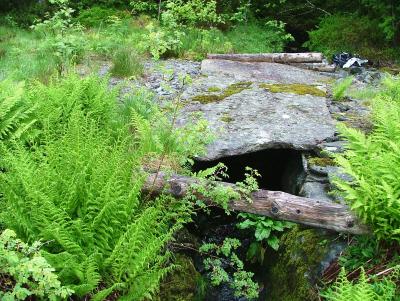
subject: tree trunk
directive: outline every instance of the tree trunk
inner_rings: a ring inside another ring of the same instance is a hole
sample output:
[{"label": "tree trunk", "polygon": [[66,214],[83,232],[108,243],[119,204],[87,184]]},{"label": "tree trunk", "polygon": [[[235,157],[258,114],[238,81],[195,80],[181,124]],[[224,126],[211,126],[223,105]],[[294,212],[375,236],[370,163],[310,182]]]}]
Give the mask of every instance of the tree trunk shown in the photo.
[{"label": "tree trunk", "polygon": [[[368,228],[359,221],[346,205],[320,200],[305,198],[278,191],[258,190],[251,194],[251,202],[244,198],[238,200],[234,200],[229,203],[229,208],[236,211],[245,212],[266,216],[276,219],[289,221],[314,227],[327,229],[345,233],[358,234],[364,234],[369,233]],[[141,191],[150,195],[157,195],[163,193],[167,193],[179,198],[185,196],[190,188],[191,184],[198,183],[197,179],[179,175],[167,176],[162,173],[157,174],[151,174],[147,179]],[[197,193],[196,196],[206,202],[212,204],[213,200],[207,199],[203,196]],[[222,182],[213,182],[226,186],[230,186],[235,189],[235,185],[230,183]]]}]

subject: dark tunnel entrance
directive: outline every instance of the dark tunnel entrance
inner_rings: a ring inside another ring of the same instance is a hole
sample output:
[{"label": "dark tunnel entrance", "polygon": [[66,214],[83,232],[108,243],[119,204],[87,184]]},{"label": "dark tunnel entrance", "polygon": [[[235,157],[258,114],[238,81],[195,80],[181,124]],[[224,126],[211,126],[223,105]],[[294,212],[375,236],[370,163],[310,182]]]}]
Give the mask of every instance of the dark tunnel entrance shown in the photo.
[{"label": "dark tunnel entrance", "polygon": [[228,168],[227,174],[229,175],[229,178],[223,181],[234,183],[244,180],[245,167],[247,166],[257,170],[260,173],[261,177],[258,181],[260,188],[277,191],[283,191],[293,194],[297,194],[304,179],[304,170],[302,160],[302,152],[291,149],[268,149],[246,154],[226,157],[213,161],[196,161],[193,167],[193,171],[199,171],[214,166],[219,162],[224,163]]}]

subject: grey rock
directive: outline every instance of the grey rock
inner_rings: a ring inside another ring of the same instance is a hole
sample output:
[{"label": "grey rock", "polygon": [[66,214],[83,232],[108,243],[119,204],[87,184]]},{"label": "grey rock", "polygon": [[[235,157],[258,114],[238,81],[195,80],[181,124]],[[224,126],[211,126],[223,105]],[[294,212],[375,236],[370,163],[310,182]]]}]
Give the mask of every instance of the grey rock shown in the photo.
[{"label": "grey rock", "polygon": [[336,178],[338,178],[347,182],[352,182],[353,180],[353,178],[349,175],[343,172],[340,167],[329,166],[328,168],[327,166],[328,174],[328,178],[330,183],[333,188],[334,185],[333,180]]},{"label": "grey rock", "polygon": [[324,151],[330,153],[340,153],[344,152],[346,143],[345,141],[335,141],[333,142],[326,142],[319,145],[319,146],[323,152]]},{"label": "grey rock", "polygon": [[311,173],[309,173],[306,177],[304,182],[317,182],[325,184],[329,184],[329,180],[327,176],[320,175]]},{"label": "grey rock", "polygon": [[233,77],[238,81],[248,81],[246,80],[286,84],[296,83],[305,84],[312,84],[326,80],[328,77],[312,71],[298,68],[296,67],[282,64],[259,62],[241,62],[225,60],[203,60],[201,66],[201,70],[203,74],[216,74]]},{"label": "grey rock", "polygon": [[314,165],[310,165],[309,168],[310,172],[317,174],[317,175],[326,176],[328,175],[328,169],[326,167]]},{"label": "grey rock", "polygon": [[[328,111],[324,98],[307,95],[297,95],[286,93],[271,93],[263,89],[253,88],[231,96],[219,102],[204,104],[200,106],[199,111],[203,112],[204,116],[208,121],[211,128],[216,129],[222,129],[223,134],[219,136],[215,142],[208,146],[208,152],[203,160],[214,160],[222,157],[242,154],[264,149],[279,148],[290,148],[300,150],[312,150],[321,142],[333,136],[335,132],[335,124]],[[193,111],[189,103],[185,108],[179,122],[184,124],[188,117],[185,111]],[[222,122],[219,117],[225,113],[232,117],[233,121],[229,123]]]},{"label": "grey rock", "polygon": [[300,195],[304,197],[320,200],[327,201],[332,201],[332,200],[327,193],[328,190],[329,192],[329,184],[326,184],[318,182],[306,182],[300,191]]},{"label": "grey rock", "polygon": [[[208,122],[210,127],[220,133],[215,142],[208,146],[207,155],[198,159],[203,160],[215,160],[227,156],[239,155],[264,149],[279,148],[288,148],[307,151],[316,149],[318,144],[335,136],[335,122],[330,115],[325,98],[308,95],[300,95],[289,93],[272,93],[258,86],[262,83],[276,82],[288,84],[297,83],[324,86],[323,82],[327,78],[315,72],[281,64],[267,63],[247,63],[217,60],[205,60],[202,64],[202,72],[206,73],[207,77],[200,76],[183,94],[183,98],[187,103],[178,121],[178,125],[187,123],[192,112],[201,111]],[[202,104],[190,100],[194,96],[208,94],[211,87],[218,88],[222,91],[232,84],[247,80],[251,83],[250,87],[219,101]],[[225,115],[231,116],[232,122],[223,122],[220,118]]]}]

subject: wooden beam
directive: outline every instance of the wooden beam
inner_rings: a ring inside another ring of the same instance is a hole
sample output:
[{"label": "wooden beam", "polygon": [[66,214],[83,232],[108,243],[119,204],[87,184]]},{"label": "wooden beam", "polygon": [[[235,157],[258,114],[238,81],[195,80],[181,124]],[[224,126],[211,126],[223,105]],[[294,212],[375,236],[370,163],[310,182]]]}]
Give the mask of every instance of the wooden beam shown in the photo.
[{"label": "wooden beam", "polygon": [[336,66],[332,64],[332,65],[324,63],[289,63],[289,65],[304,69],[321,72],[327,72],[331,73],[335,72],[336,68]]},{"label": "wooden beam", "polygon": [[[353,234],[365,234],[369,233],[369,229],[359,221],[346,205],[320,200],[305,198],[278,191],[258,190],[251,194],[252,203],[245,199],[234,200],[229,203],[229,208],[232,210],[251,213],[270,217],[275,219],[289,221],[309,226]],[[174,175],[168,176],[162,173],[150,174],[142,188],[142,192],[153,195],[157,195],[161,193],[167,193],[179,198],[184,197],[189,190],[192,184],[199,183],[197,179],[179,175]],[[235,189],[235,185],[230,183],[222,182],[217,182],[219,185],[230,186]],[[203,195],[196,195],[205,201],[212,203],[212,200],[205,199]]]},{"label": "wooden beam", "polygon": [[322,63],[323,59],[323,53],[262,53],[260,54],[208,54],[207,57],[209,59],[219,59],[236,61],[247,62],[263,62],[287,63]]}]

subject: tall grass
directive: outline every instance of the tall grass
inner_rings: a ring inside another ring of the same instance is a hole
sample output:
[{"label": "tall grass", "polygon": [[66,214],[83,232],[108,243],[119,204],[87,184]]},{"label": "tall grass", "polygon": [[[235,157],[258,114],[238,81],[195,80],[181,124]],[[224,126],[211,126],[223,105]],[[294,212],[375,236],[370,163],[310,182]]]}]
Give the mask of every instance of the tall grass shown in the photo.
[{"label": "tall grass", "polygon": [[138,77],[142,75],[144,71],[144,67],[142,62],[143,58],[138,55],[135,49],[133,49],[130,47],[122,47],[117,49],[115,53],[112,58],[113,65],[111,71],[113,75],[121,77],[130,77],[128,76]]}]

